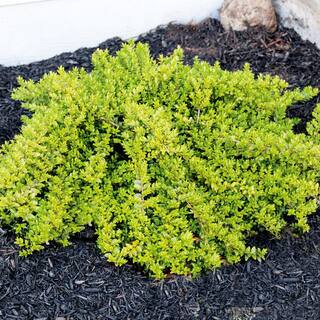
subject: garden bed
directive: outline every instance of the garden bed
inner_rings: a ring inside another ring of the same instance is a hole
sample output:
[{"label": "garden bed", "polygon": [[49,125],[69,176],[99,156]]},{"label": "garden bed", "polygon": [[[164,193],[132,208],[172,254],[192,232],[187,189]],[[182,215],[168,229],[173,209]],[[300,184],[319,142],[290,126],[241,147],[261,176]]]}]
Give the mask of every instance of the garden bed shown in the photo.
[{"label": "garden bed", "polygon": [[[9,319],[197,319],[318,319],[320,315],[320,275],[319,270],[320,254],[319,213],[310,218],[311,231],[299,239],[286,232],[280,241],[267,238],[255,240],[271,249],[266,261],[260,263],[251,261],[209,272],[194,280],[182,277],[174,277],[159,282],[148,279],[136,266],[114,267],[97,250],[93,232],[89,229],[75,237],[71,246],[64,248],[51,246],[45,250],[25,258],[18,257],[17,249],[13,244],[13,236],[5,230],[0,231],[0,318]],[[149,43],[153,56],[171,53],[178,44],[184,48],[186,63],[191,63],[195,55],[212,63],[217,60],[221,61],[221,67],[231,70],[241,69],[245,62],[249,62],[254,72],[277,74],[290,83],[291,87],[302,87],[309,85],[320,87],[320,51],[311,43],[302,41],[294,31],[281,28],[272,35],[259,29],[241,33],[225,32],[217,21],[209,19],[201,24],[188,26],[170,25],[141,36],[138,40]],[[16,85],[17,75],[37,80],[45,73],[62,65],[69,69],[75,66],[83,66],[89,71],[91,55],[96,48],[92,48],[64,54],[45,61],[17,67],[0,67],[0,143],[12,138],[19,132],[21,115],[26,113],[19,104],[10,99],[10,92]],[[310,120],[312,108],[319,101],[319,96],[309,103],[291,107],[287,115],[301,117],[301,122],[296,128],[297,133],[304,131],[306,121]],[[107,48],[114,54],[122,45],[121,39],[111,39],[101,44],[99,48]]]}]

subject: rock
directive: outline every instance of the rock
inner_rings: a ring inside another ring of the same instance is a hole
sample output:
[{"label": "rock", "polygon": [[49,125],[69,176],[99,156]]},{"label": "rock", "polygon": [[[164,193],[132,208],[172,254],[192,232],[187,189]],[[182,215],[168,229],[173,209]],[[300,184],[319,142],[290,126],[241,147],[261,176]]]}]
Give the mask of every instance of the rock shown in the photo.
[{"label": "rock", "polygon": [[281,22],[285,27],[289,28],[293,28],[303,39],[307,39],[317,44],[318,48],[320,48],[320,2],[319,0],[273,0],[273,4]]},{"label": "rock", "polygon": [[265,27],[268,31],[273,32],[277,29],[277,20],[275,10],[272,3],[272,0],[225,0],[221,9],[220,10],[220,16],[221,22],[223,26],[226,30],[232,29],[241,31],[246,29],[249,27],[255,27],[260,26]]}]

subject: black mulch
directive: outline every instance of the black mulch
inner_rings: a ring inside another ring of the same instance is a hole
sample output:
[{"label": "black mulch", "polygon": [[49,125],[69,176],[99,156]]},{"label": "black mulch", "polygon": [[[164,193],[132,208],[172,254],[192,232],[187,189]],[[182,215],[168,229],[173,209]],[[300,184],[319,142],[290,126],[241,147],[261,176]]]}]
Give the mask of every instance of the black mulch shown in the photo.
[{"label": "black mulch", "polygon": [[[261,263],[251,261],[209,272],[192,281],[188,278],[178,277],[158,282],[148,279],[134,266],[115,267],[107,263],[96,248],[90,229],[78,235],[71,246],[63,248],[52,245],[47,249],[26,258],[19,257],[10,232],[0,229],[0,319],[8,320],[17,319],[58,319],[228,319],[233,320],[320,319],[320,217],[319,213],[310,218],[311,232],[297,239],[286,232],[281,242],[266,238],[258,240],[270,248],[267,260]],[[279,75],[288,81],[292,87],[310,85],[320,87],[320,52],[310,43],[301,40],[294,31],[281,28],[272,35],[259,29],[241,33],[225,32],[217,21],[210,19],[199,25],[160,27],[154,31],[139,37],[141,41],[149,43],[153,55],[168,54],[179,44],[185,49],[186,62],[190,63],[195,55],[212,62],[219,60],[225,69],[238,69],[246,62],[250,63],[255,72],[266,72]],[[10,92],[16,85],[16,77],[20,75],[37,80],[45,73],[62,65],[68,69],[74,66],[83,66],[90,71],[90,57],[94,49],[85,48],[72,53],[66,53],[45,61],[17,67],[0,67],[0,143],[12,138],[19,131],[21,114],[26,114],[18,102],[10,100]],[[303,131],[306,121],[310,120],[312,110],[319,97],[310,103],[290,108],[287,115],[301,117],[301,124],[296,127],[297,132]],[[122,41],[117,38],[102,43],[99,48],[108,48],[113,54],[120,48]]]}]

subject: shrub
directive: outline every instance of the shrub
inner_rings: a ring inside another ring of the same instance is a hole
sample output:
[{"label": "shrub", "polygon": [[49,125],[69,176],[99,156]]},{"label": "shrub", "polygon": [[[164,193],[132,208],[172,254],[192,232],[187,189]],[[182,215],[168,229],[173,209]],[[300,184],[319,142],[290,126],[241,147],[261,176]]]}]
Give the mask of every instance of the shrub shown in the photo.
[{"label": "shrub", "polygon": [[183,51],[179,48],[169,57],[161,57],[156,61],[151,58],[147,45],[128,43],[113,57],[106,51],[96,50],[92,59],[94,68],[90,74],[79,68],[68,72],[62,68],[46,75],[37,83],[19,78],[20,87],[14,91],[13,97],[24,102],[23,106],[33,112],[32,118],[25,117],[21,134],[2,146],[0,157],[0,224],[10,226],[17,235],[16,242],[25,254],[41,249],[52,240],[67,246],[70,237],[88,225],[94,225],[98,236],[98,246],[110,262],[121,265],[128,261],[140,264],[154,276],[160,278],[169,272],[177,274],[198,274],[201,270],[214,268],[226,263],[235,263],[244,258],[261,259],[266,253],[266,249],[249,246],[250,239],[264,230],[277,237],[286,225],[302,231],[308,231],[307,217],[317,209],[320,150],[315,121],[310,131],[311,135],[294,134],[292,130],[296,120],[286,118],[286,108],[294,103],[307,100],[316,95],[317,90],[308,87],[302,90],[287,91],[287,83],[279,78],[267,75],[255,77],[247,64],[242,71],[230,72],[222,70],[218,63],[212,66],[195,58],[193,66],[183,65]]}]

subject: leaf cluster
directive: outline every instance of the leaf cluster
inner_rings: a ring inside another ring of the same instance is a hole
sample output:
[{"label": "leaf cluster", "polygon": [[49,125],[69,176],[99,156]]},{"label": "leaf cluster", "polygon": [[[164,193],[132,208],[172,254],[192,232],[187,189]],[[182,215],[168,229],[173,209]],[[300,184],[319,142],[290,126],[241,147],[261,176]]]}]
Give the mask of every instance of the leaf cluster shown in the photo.
[{"label": "leaf cluster", "polygon": [[320,149],[318,116],[309,127],[309,134],[294,134],[292,129],[297,120],[286,118],[286,108],[294,103],[308,100],[317,94],[317,90],[311,88],[288,90],[288,84],[279,78],[268,75],[254,76],[247,64],[242,71],[232,72],[222,70],[217,62],[214,66],[195,58],[193,66],[183,65],[183,49],[176,49],[171,56],[152,59],[147,45],[128,43],[113,57],[107,51],[97,50],[92,58],[94,68],[91,74],[76,68],[68,72],[61,68],[55,73],[46,74],[38,83],[19,79],[20,87],[14,91],[13,98],[23,101],[23,106],[33,112],[32,118],[25,118],[21,132],[14,140],[3,145],[0,152],[0,224],[10,226],[18,236],[16,240],[24,255],[39,250],[53,240],[67,246],[70,236],[93,224],[98,236],[98,246],[110,262],[120,265],[130,261],[141,265],[155,277],[162,278],[167,273],[198,275],[202,270],[216,268],[225,263],[236,263],[243,258],[262,259],[267,249],[249,246],[251,238],[264,231],[278,237],[287,225],[302,231],[308,231],[307,217],[316,210],[319,191]]}]

